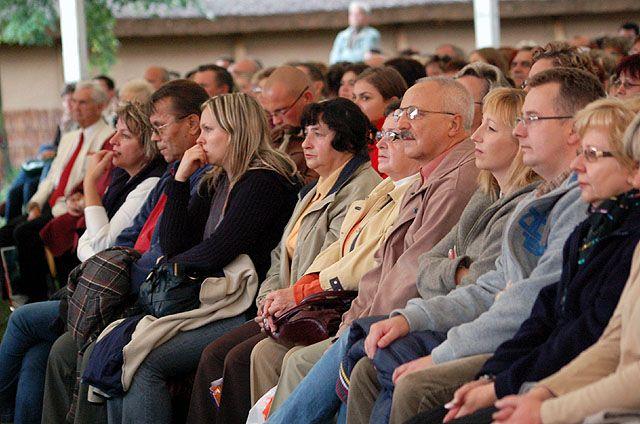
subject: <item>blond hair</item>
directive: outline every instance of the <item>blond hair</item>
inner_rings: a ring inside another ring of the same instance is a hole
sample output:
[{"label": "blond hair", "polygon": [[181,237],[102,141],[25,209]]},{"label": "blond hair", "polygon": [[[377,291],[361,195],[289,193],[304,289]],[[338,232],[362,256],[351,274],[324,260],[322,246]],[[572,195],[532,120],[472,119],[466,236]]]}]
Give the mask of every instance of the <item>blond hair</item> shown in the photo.
[{"label": "blond hair", "polygon": [[[525,95],[524,91],[520,89],[502,87],[491,90],[485,97],[483,103],[483,114],[488,114],[493,116],[499,124],[503,125],[509,128],[514,128],[516,117],[520,114],[524,101]],[[508,185],[504,189],[505,192],[510,192],[526,186],[539,179],[539,176],[529,167],[524,165],[520,148],[513,160],[509,170]],[[490,171],[481,169],[478,179],[480,189],[485,193],[495,198],[500,189],[497,181]],[[515,144],[517,144],[515,137],[512,137]]]},{"label": "blond hair", "polygon": [[138,138],[140,143],[143,148],[146,159],[150,160],[157,156],[159,152],[156,143],[151,140],[152,132],[152,126],[149,119],[150,113],[150,108],[147,103],[141,104],[137,102],[125,102],[118,107],[116,114],[118,120],[123,120],[126,126],[131,133]]},{"label": "blond hair", "polygon": [[[292,182],[297,182],[299,178],[293,161],[287,156],[271,147],[269,126],[267,120],[265,111],[254,98],[244,93],[234,93],[215,96],[206,101],[202,106],[202,111],[210,110],[222,129],[230,135],[229,147],[226,153],[225,159],[229,166],[230,187],[234,184],[250,169],[269,169],[278,173]],[[222,172],[222,167],[216,166],[202,178],[202,184],[211,189]]]},{"label": "blond hair", "polygon": [[634,155],[629,154],[626,146],[623,142],[623,138],[627,129],[634,120],[635,114],[628,104],[617,98],[608,98],[594,101],[578,112],[575,117],[574,128],[580,138],[584,137],[585,133],[589,130],[594,128],[601,129],[607,132],[611,148],[611,152],[618,161],[625,166],[632,167],[635,161]]}]

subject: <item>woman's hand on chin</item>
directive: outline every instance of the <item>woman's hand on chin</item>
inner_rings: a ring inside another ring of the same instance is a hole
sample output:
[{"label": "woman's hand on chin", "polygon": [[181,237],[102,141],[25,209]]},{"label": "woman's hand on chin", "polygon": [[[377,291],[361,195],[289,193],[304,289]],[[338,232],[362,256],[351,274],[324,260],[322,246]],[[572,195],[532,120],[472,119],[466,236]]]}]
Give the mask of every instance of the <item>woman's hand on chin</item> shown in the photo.
[{"label": "woman's hand on chin", "polygon": [[186,182],[193,173],[198,169],[206,165],[207,161],[205,152],[199,144],[196,144],[185,152],[181,160],[175,175],[175,181]]}]

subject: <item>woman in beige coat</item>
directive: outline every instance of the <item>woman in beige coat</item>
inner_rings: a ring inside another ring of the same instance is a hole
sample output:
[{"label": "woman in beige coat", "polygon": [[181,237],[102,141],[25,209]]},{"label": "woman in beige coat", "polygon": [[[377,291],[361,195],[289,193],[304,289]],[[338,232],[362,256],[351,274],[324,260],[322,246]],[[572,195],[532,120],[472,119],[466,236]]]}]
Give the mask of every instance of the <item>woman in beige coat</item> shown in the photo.
[{"label": "woman in beige coat", "polygon": [[[495,404],[501,410],[494,414],[494,420],[503,423],[539,423],[550,424],[561,423],[565,424],[582,422],[585,418],[605,409],[640,409],[640,398],[637,391],[640,386],[640,333],[637,328],[640,320],[640,248],[636,248],[634,255],[629,278],[618,305],[607,327],[599,340],[570,363],[551,376],[539,382],[530,392],[522,396],[508,396]],[[627,130],[624,139],[624,155],[633,160],[637,164],[640,160],[640,116],[638,114]],[[640,172],[636,167],[629,182],[636,188],[640,188]]]}]

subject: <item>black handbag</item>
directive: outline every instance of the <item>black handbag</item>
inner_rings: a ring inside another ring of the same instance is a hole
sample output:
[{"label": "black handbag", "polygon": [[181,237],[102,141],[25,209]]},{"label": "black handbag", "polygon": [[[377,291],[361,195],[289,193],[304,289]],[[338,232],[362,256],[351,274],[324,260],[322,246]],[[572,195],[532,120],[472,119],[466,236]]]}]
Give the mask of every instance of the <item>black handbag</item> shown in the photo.
[{"label": "black handbag", "polygon": [[310,295],[301,301],[299,305],[285,312],[281,316],[274,320],[275,330],[265,324],[265,332],[278,343],[290,347],[296,345],[310,345],[326,339],[336,334],[340,324],[342,316],[350,307],[351,303],[357,296],[358,291],[335,291],[330,290]]},{"label": "black handbag", "polygon": [[145,281],[141,284],[138,298],[140,306],[149,314],[158,318],[191,310],[198,308],[200,304],[199,296],[201,285],[205,278],[201,273],[187,270],[183,265],[175,263],[163,263],[155,266]]}]

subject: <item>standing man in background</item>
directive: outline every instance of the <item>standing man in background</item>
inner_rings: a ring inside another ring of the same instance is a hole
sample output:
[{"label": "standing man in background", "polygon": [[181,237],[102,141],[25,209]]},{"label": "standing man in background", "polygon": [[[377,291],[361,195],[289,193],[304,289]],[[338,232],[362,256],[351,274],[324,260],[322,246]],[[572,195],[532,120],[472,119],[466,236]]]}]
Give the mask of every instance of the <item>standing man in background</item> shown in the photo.
[{"label": "standing man in background", "polygon": [[375,29],[368,25],[369,16],[371,11],[369,5],[358,1],[350,2],[349,9],[349,27],[338,34],[334,42],[330,55],[330,65],[341,61],[354,62],[352,63],[364,61],[365,53],[373,49],[379,49],[380,41],[380,33]]}]

